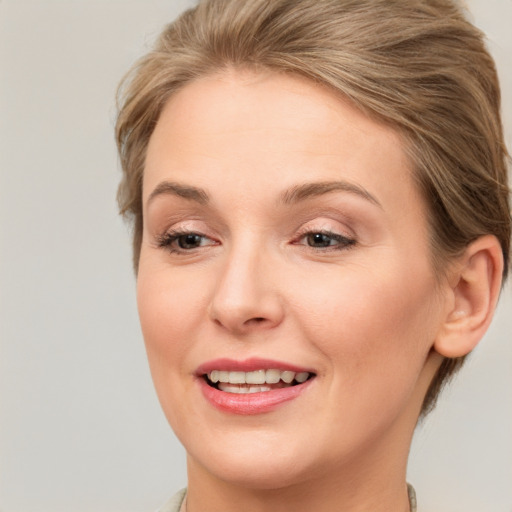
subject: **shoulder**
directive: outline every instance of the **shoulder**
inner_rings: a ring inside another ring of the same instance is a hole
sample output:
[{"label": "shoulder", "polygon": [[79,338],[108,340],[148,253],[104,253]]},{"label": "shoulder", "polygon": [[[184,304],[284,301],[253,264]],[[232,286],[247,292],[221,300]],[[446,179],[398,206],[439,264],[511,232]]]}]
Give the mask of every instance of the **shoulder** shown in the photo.
[{"label": "shoulder", "polygon": [[179,512],[184,499],[186,495],[186,489],[183,489],[178,492],[168,501],[155,512]]}]

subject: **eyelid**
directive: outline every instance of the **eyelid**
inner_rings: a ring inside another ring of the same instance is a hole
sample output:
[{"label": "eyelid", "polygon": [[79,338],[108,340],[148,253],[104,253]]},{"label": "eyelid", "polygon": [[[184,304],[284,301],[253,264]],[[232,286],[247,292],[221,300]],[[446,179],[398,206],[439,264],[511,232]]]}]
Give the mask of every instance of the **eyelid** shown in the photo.
[{"label": "eyelid", "polygon": [[336,245],[332,245],[321,247],[307,246],[312,249],[317,250],[321,250],[325,251],[328,250],[345,249],[352,246],[357,242],[355,238],[346,236],[342,234],[330,231],[320,230],[309,230],[296,237],[293,242],[296,245],[308,245],[306,244],[300,244],[299,242],[307,237],[311,235],[317,235],[317,234],[326,236],[339,243]]},{"label": "eyelid", "polygon": [[159,227],[155,226],[153,233],[154,238],[162,238],[169,234],[184,234],[193,233],[202,235],[207,237],[212,238],[212,231],[206,223],[202,220],[194,218],[187,217],[177,219],[169,218],[165,224],[163,222]]},{"label": "eyelid", "polygon": [[[325,219],[317,219],[306,223],[298,229],[291,243],[294,245],[302,245],[306,249],[323,253],[334,251],[342,251],[350,248],[357,244],[357,238],[352,230],[342,229],[339,227],[334,227],[333,224],[340,224],[337,221]],[[308,236],[314,234],[322,234],[338,242],[336,244],[324,246],[315,246],[300,242]]]},{"label": "eyelid", "polygon": [[200,211],[197,207],[192,208],[188,205],[176,207],[172,204],[165,204],[165,201],[155,201],[152,205],[152,212],[146,217],[145,222],[147,227],[147,231],[153,241],[170,231],[179,232],[195,232],[204,234],[210,236],[214,233],[219,232],[219,223],[217,219],[212,217],[210,214],[206,215],[204,211]]},{"label": "eyelid", "polygon": [[[161,226],[158,231],[153,233],[153,242],[155,247],[164,249],[172,253],[181,254],[189,254],[198,250],[208,248],[219,244],[218,239],[209,226],[203,219],[190,217],[175,219],[169,219],[168,225]],[[175,242],[181,237],[189,235],[197,235],[209,242],[203,243],[197,247],[188,249],[177,247]]]},{"label": "eyelid", "polygon": [[338,235],[351,239],[356,237],[354,231],[347,226],[339,221],[331,218],[321,217],[323,218],[317,218],[303,223],[297,230],[297,236],[299,236],[313,232]]},{"label": "eyelid", "polygon": [[[219,242],[205,234],[196,230],[167,230],[166,232],[158,236],[156,240],[156,244],[157,248],[163,249],[172,254],[183,255],[190,255],[195,254],[199,251],[208,249],[215,246],[219,245]],[[202,243],[196,247],[187,248],[176,246],[174,245],[179,241],[180,237],[187,236],[190,235],[195,235],[210,241],[207,243]]]}]

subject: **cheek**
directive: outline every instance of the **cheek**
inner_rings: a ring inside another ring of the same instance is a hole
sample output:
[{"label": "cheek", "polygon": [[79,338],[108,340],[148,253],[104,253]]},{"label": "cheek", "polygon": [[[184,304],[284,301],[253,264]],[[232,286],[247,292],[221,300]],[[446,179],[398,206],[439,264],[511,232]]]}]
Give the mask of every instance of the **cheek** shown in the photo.
[{"label": "cheek", "polygon": [[204,296],[204,283],[196,279],[191,279],[179,272],[172,273],[165,269],[145,268],[142,264],[139,272],[137,284],[137,299],[140,321],[153,377],[157,386],[159,374],[170,376],[166,369],[172,366],[184,371],[183,360],[192,341],[195,332],[205,315]]},{"label": "cheek", "polygon": [[368,272],[356,279],[344,279],[331,288],[325,299],[321,300],[321,293],[310,295],[308,309],[317,313],[308,317],[314,321],[301,323],[301,331],[323,354],[330,367],[326,374],[329,410],[317,413],[331,415],[333,425],[343,423],[347,431],[358,435],[371,425],[372,432],[376,435],[406,410],[417,387],[433,339],[432,334],[434,325],[427,284],[412,280],[372,275]]},{"label": "cheek", "polygon": [[204,287],[199,280],[189,279],[178,272],[172,273],[157,266],[150,268],[144,262],[139,269],[137,285],[137,299],[140,321],[153,382],[159,401],[168,420],[178,434],[183,419],[190,416],[190,404],[186,399],[189,388],[194,384],[189,374],[193,369],[189,363],[190,352],[200,335],[199,331],[202,320],[205,316],[204,297]]},{"label": "cheek", "polygon": [[[327,357],[334,370],[333,375],[342,380],[344,385],[352,386],[366,379],[379,383],[379,378],[414,378],[420,371],[434,338],[437,325],[432,279],[428,273],[406,273],[401,269],[389,267],[380,272],[364,269],[341,272],[336,279],[315,279],[302,289],[308,289],[307,295],[299,288],[295,290],[296,304],[300,311],[297,317],[302,319],[301,330]],[[314,283],[327,283],[323,287]]]}]

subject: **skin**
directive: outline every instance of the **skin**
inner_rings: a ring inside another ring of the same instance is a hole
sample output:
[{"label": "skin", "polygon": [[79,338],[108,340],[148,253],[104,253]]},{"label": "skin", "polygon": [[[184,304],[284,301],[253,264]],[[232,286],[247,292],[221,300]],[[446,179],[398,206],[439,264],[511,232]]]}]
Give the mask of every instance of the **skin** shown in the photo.
[{"label": "skin", "polygon": [[[408,511],[405,478],[407,454],[424,395],[441,358],[433,349],[448,312],[454,308],[450,284],[436,281],[431,263],[425,205],[411,179],[411,168],[396,132],[369,119],[332,92],[301,78],[265,72],[230,71],[196,80],[175,94],[165,107],[149,143],[143,184],[144,229],[138,278],[138,307],[152,375],[166,417],[187,451],[189,481],[188,512],[240,510],[283,510]],[[200,364],[221,357],[243,360],[252,357],[270,358],[313,369],[317,375],[305,393],[269,413],[246,416],[221,412],[204,399],[194,372]],[[341,181],[344,189],[283,202],[283,194],[302,184]],[[180,250],[177,242],[163,248],[159,242],[171,231],[200,233],[200,246]],[[202,189],[209,197],[183,197],[161,187],[166,181]],[[333,232],[328,248],[311,246],[307,233]],[[354,241],[340,244],[337,234]]]}]

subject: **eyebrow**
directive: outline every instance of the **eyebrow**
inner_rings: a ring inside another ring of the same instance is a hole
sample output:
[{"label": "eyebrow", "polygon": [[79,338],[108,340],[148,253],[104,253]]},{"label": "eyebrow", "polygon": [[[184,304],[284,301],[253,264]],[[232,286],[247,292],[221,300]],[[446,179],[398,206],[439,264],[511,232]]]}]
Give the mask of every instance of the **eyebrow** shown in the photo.
[{"label": "eyebrow", "polygon": [[184,185],[173,182],[163,181],[157,185],[148,198],[147,203],[148,204],[153,201],[155,197],[162,195],[174,195],[189,200],[197,202],[200,204],[205,205],[209,202],[209,197],[205,190],[200,188],[187,185]]},{"label": "eyebrow", "polygon": [[[297,185],[283,192],[280,197],[280,202],[287,204],[292,204],[315,197],[338,191],[347,192],[358,196],[382,208],[381,202],[362,186],[342,180],[334,181],[306,183]],[[148,204],[153,201],[155,197],[162,195],[172,195],[196,202],[202,205],[208,204],[210,199],[206,191],[201,188],[167,181],[163,181],[157,185],[150,195],[147,202]]]},{"label": "eyebrow", "polygon": [[337,191],[347,192],[358,196],[376,205],[382,209],[382,206],[375,196],[374,196],[362,186],[347,181],[342,180],[338,181],[318,182],[304,184],[295,186],[281,194],[281,201],[287,204],[293,204],[311,198]]}]

